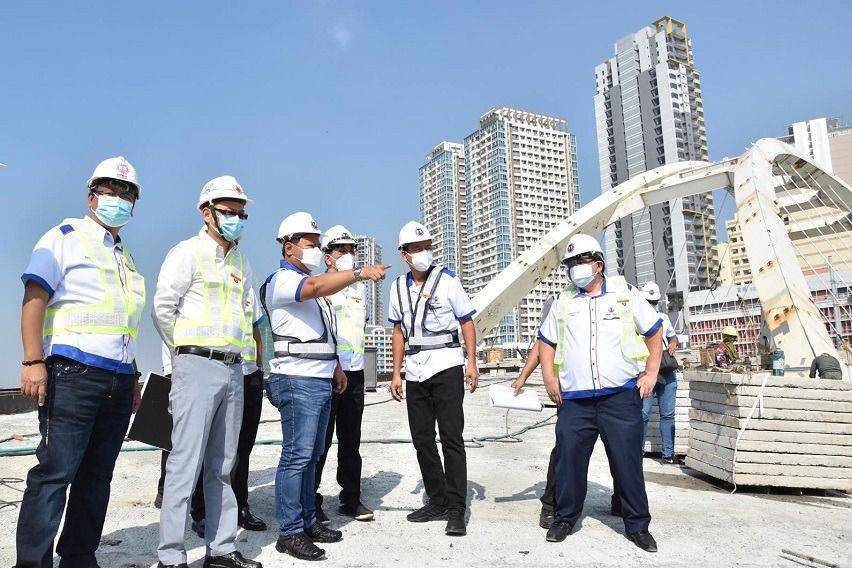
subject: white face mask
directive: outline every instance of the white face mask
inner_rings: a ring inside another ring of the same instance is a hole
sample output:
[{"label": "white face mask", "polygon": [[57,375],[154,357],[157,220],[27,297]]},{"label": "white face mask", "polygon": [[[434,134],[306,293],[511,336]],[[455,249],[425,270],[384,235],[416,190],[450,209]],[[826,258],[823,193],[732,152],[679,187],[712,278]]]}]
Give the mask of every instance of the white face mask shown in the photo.
[{"label": "white face mask", "polygon": [[433,262],[433,252],[430,250],[425,250],[415,253],[409,254],[410,260],[409,264],[413,268],[421,272],[427,271]]},{"label": "white face mask", "polygon": [[310,248],[301,247],[303,252],[300,260],[303,265],[307,268],[309,272],[313,272],[317,270],[322,266],[323,260],[323,254],[320,248],[316,247]]},{"label": "white face mask", "polygon": [[347,253],[334,260],[334,264],[335,268],[339,271],[345,271],[353,269],[354,265],[354,257],[351,253]]},{"label": "white face mask", "polygon": [[596,275],[594,268],[595,263],[589,263],[585,264],[578,264],[570,268],[569,272],[569,276],[573,284],[579,288],[584,288],[592,283]]}]

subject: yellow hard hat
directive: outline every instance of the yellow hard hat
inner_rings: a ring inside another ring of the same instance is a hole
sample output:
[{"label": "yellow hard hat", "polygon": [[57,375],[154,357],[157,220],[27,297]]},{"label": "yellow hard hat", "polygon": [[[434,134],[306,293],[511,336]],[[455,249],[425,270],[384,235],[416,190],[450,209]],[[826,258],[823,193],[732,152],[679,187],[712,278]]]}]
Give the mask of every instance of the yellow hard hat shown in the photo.
[{"label": "yellow hard hat", "polygon": [[722,330],[722,334],[723,336],[727,336],[738,337],[738,333],[734,326],[724,326]]}]

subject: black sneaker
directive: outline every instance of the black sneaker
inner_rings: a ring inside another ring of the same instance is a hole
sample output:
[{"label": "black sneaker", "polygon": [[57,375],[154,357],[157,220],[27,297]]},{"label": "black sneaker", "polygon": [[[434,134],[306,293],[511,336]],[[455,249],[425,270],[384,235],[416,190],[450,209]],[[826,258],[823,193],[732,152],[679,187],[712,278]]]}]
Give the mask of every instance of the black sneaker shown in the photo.
[{"label": "black sneaker", "polygon": [[155,498],[154,503],[154,507],[157,509],[161,509],[162,505],[163,495],[161,492],[158,492]]},{"label": "black sneaker", "polygon": [[549,542],[562,542],[571,533],[572,529],[571,525],[569,523],[562,521],[554,520],[546,535],[546,540]]},{"label": "black sneaker", "polygon": [[188,566],[186,563],[176,564],[172,564],[166,565],[161,562],[158,562],[157,567],[158,568],[188,568]]},{"label": "black sneaker", "polygon": [[304,534],[314,542],[330,543],[339,542],[344,537],[341,531],[331,529],[318,522],[316,522],[306,529]]},{"label": "black sneaker", "polygon": [[647,552],[658,552],[657,543],[651,534],[647,530],[629,534],[628,537],[638,547]]},{"label": "black sneaker", "polygon": [[445,534],[452,536],[463,536],[466,534],[465,513],[465,509],[450,509],[447,514],[447,522],[445,530]]},{"label": "black sneaker", "polygon": [[338,512],[346,516],[351,517],[358,521],[369,521],[374,519],[374,512],[359,502],[354,508],[343,505],[339,506]]},{"label": "black sneaker", "polygon": [[540,511],[539,521],[539,525],[541,528],[548,529],[550,528],[555,519],[555,510],[547,506],[543,505]]},{"label": "black sneaker", "polygon": [[669,457],[662,457],[659,463],[666,465],[683,465],[683,462],[678,457],[673,455]]},{"label": "black sneaker", "polygon": [[315,516],[316,522],[326,526],[330,524],[330,520],[324,512],[321,506],[317,504],[315,511]]},{"label": "black sneaker", "polygon": [[226,555],[222,555],[214,557],[207,556],[204,561],[203,568],[262,568],[262,563],[244,558],[239,552],[235,551]]},{"label": "black sneaker", "polygon": [[442,520],[447,520],[447,509],[445,505],[439,505],[430,503],[420,508],[407,515],[407,520],[411,522],[426,522]]},{"label": "black sneaker", "polygon": [[317,547],[303,532],[290,536],[280,535],[276,543],[276,551],[288,554],[296,558],[304,560],[314,561],[322,559],[325,555],[325,550]]}]

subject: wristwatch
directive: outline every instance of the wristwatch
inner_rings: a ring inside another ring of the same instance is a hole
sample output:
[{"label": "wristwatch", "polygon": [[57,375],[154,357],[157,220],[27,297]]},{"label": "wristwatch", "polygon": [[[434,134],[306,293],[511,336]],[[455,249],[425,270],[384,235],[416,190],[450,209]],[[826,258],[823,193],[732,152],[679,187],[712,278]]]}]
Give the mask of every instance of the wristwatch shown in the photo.
[{"label": "wristwatch", "polygon": [[357,268],[359,269],[353,269],[353,273],[355,278],[355,281],[358,282],[362,280],[361,277],[361,268]]}]

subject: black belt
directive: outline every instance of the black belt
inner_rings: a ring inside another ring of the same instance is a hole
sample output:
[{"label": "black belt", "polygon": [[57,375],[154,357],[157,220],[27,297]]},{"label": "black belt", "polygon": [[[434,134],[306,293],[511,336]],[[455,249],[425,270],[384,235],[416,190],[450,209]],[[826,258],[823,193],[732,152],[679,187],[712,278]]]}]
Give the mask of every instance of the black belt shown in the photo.
[{"label": "black belt", "polygon": [[238,353],[224,352],[202,347],[192,346],[180,346],[176,348],[176,354],[190,354],[200,356],[205,358],[224,362],[226,364],[238,364],[242,363],[242,356]]}]

